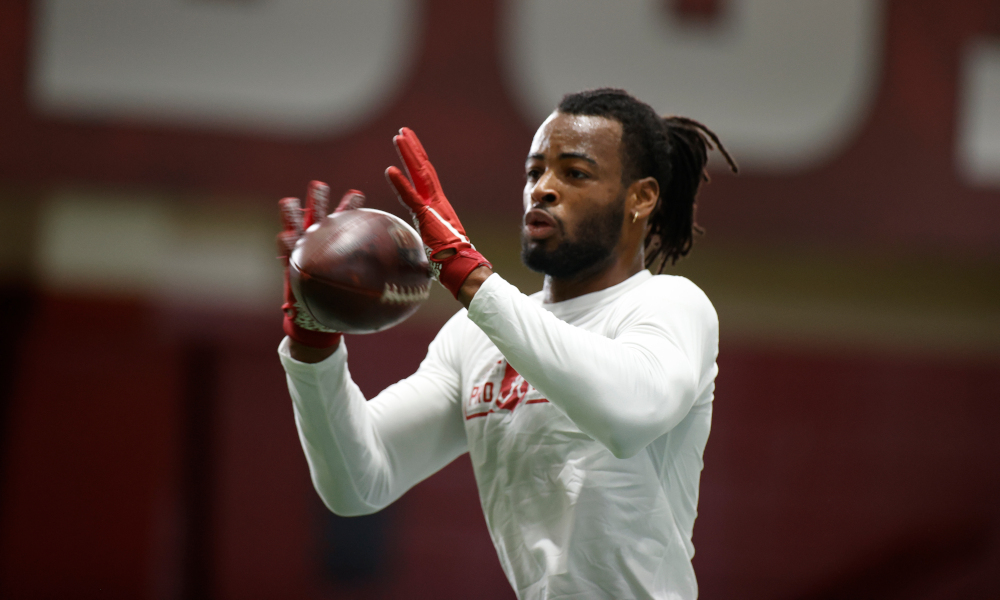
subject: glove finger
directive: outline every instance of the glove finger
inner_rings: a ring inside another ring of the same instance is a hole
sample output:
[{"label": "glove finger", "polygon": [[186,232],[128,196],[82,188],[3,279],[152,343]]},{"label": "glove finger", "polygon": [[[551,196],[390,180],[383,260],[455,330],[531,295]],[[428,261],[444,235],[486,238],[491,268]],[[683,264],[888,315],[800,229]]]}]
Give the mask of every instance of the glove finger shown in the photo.
[{"label": "glove finger", "polygon": [[284,231],[276,236],[277,255],[287,267],[289,259],[300,236],[291,231]]},{"label": "glove finger", "polygon": [[303,229],[303,213],[299,198],[287,197],[279,200],[279,210],[282,224],[283,232],[293,233],[296,238],[302,235]]},{"label": "glove finger", "polygon": [[430,180],[431,184],[437,191],[441,191],[440,182],[435,169],[425,149],[419,140],[415,132],[411,129],[405,127],[402,128],[403,134],[414,153],[421,163]]},{"label": "glove finger", "polygon": [[436,173],[416,135],[409,129],[404,127],[400,131],[401,133],[393,138],[398,153],[413,183],[414,187],[421,196],[427,198],[440,192],[440,185]]},{"label": "glove finger", "polygon": [[393,143],[407,176],[412,179],[414,175],[414,173],[418,168],[415,158],[405,147],[405,141],[402,134],[393,137]]},{"label": "glove finger", "polygon": [[421,161],[429,163],[429,158],[422,144],[414,131],[407,127],[400,128],[400,134],[407,142],[416,157]]},{"label": "glove finger", "polygon": [[396,193],[398,198],[402,204],[414,212],[425,205],[423,198],[416,192],[410,182],[400,169],[394,166],[391,166],[386,170],[385,175],[387,180]]},{"label": "glove finger", "polygon": [[303,212],[298,198],[287,197],[279,200],[279,209],[283,230],[276,238],[278,256],[287,264],[288,259],[296,243],[303,233]]},{"label": "glove finger", "polygon": [[347,191],[343,196],[334,212],[337,213],[347,210],[352,210],[363,207],[365,200],[365,196],[361,191],[352,189]]},{"label": "glove finger", "polygon": [[308,229],[312,225],[321,221],[328,215],[329,193],[329,187],[326,183],[314,180],[310,182],[307,189],[306,202],[304,212],[304,229]]}]

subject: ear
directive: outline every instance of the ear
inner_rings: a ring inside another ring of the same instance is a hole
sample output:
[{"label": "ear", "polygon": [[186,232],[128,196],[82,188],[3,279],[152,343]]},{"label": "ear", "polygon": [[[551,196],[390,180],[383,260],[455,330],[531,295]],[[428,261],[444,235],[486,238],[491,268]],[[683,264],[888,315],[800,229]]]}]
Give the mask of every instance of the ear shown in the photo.
[{"label": "ear", "polygon": [[628,192],[627,210],[628,214],[633,214],[638,213],[638,219],[646,220],[655,209],[660,193],[660,189],[657,180],[653,177],[648,177],[634,181],[630,184]]}]

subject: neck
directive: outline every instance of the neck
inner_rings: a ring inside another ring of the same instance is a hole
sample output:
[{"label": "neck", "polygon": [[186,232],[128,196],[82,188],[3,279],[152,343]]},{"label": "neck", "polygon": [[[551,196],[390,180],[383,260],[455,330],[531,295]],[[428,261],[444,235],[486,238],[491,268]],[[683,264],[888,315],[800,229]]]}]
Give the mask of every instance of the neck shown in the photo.
[{"label": "neck", "polygon": [[558,279],[546,274],[543,286],[543,303],[550,303],[560,302],[608,288],[623,282],[639,272],[643,267],[642,253],[635,253],[631,261],[617,260],[609,264],[597,265],[595,269],[585,271],[572,278]]}]

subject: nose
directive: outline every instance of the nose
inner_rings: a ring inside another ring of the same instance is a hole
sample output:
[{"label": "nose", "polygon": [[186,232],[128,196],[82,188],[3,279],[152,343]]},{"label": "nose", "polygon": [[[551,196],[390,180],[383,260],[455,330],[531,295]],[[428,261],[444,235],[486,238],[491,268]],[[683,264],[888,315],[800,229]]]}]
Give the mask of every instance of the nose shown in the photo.
[{"label": "nose", "polygon": [[557,203],[560,197],[556,185],[556,179],[550,171],[546,170],[539,178],[530,192],[531,205],[535,206],[544,205],[549,205]]}]

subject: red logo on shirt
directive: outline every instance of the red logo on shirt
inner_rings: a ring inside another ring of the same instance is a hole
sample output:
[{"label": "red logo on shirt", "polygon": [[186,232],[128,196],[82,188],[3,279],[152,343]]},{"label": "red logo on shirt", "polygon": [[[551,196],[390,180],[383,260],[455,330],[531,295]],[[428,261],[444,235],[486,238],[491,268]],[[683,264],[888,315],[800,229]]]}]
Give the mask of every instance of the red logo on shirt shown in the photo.
[{"label": "red logo on shirt", "polygon": [[[467,419],[483,416],[499,411],[512,411],[523,403],[528,404],[549,402],[541,396],[511,365],[499,360],[498,367],[492,371],[486,382],[473,388],[467,408]],[[499,372],[501,363],[504,367],[502,379],[498,382],[494,381]]]},{"label": "red logo on shirt", "polygon": [[529,389],[530,385],[513,367],[507,364],[500,389],[500,394],[497,400],[496,405],[498,409],[512,410],[521,403]]}]

